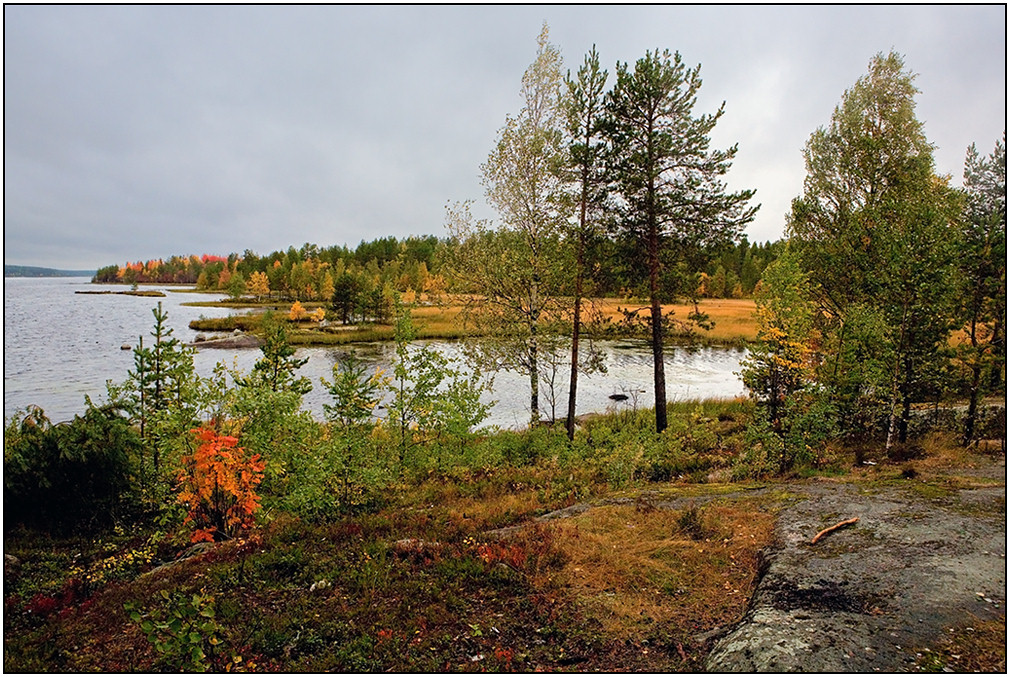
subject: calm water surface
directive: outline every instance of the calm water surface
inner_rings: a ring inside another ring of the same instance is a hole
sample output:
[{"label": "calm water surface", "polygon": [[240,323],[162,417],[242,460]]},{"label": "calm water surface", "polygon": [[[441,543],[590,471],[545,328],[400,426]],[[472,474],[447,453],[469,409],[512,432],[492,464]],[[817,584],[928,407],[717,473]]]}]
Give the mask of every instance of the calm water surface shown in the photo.
[{"label": "calm water surface", "polygon": [[[175,291],[170,287],[143,287],[167,291],[164,299],[115,295],[77,295],[74,291],[124,291],[122,285],[92,285],[87,278],[4,278],[4,419],[31,404],[41,406],[52,421],[68,420],[85,409],[85,395],[104,402],[106,381],[122,382],[133,365],[133,352],[120,349],[123,344],[135,345],[141,334],[147,342],[153,322],[152,310],[160,299],[175,337],[188,343],[198,334],[187,326],[198,317],[223,317],[235,312],[228,309],[184,307],[183,302],[224,297]],[[652,356],[646,342],[619,341],[601,344],[607,355],[608,373],[580,376],[579,413],[652,406]],[[692,353],[680,348],[666,355],[667,391],[670,400],[712,397],[733,397],[745,391],[736,373],[744,351],[707,347]],[[320,419],[329,395],[319,383],[320,376],[330,378],[333,365],[349,350],[376,366],[388,367],[395,353],[391,343],[370,343],[338,348],[301,348],[295,356],[310,358],[299,373],[310,378],[315,388],[305,398],[305,408]],[[493,392],[484,399],[497,401],[487,423],[507,427],[521,427],[529,421],[529,381],[519,373],[505,372],[496,375]],[[208,377],[218,361],[248,372],[261,354],[258,349],[232,350],[208,349],[198,351],[194,360],[198,373]],[[567,410],[567,379],[560,379],[556,414],[562,418]],[[462,360],[458,343],[429,342],[452,359]],[[541,386],[541,411],[549,418],[552,409]],[[630,395],[627,401],[617,404],[608,396],[621,393]]]}]

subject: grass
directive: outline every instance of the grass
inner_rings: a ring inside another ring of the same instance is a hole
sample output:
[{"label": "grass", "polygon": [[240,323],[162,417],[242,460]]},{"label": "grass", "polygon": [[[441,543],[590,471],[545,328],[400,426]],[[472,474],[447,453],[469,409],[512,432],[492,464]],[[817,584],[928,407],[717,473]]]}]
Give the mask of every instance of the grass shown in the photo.
[{"label": "grass", "polygon": [[950,629],[950,635],[943,637],[935,646],[917,652],[916,666],[922,671],[937,672],[971,673],[980,672],[984,673],[1005,674],[1007,670],[1006,651],[1007,630],[1005,617],[994,620],[977,620],[968,625]]},{"label": "grass", "polygon": [[[698,330],[703,340],[718,343],[737,343],[754,341],[757,337],[757,325],[754,315],[756,305],[752,299],[701,299],[698,306],[699,310],[707,315],[715,324],[711,331]],[[615,323],[620,322],[624,316],[619,309],[633,309],[648,306],[647,302],[641,303],[631,300],[609,298],[600,300],[597,304],[602,315]],[[683,304],[668,304],[662,306],[664,314],[673,312],[676,319],[686,319],[689,313],[694,312],[694,306]],[[648,317],[648,308],[643,316]]]},{"label": "grass", "polygon": [[[531,478],[507,470],[475,496],[463,485],[429,482],[405,488],[396,503],[376,512],[314,526],[281,514],[255,532],[157,572],[109,584],[83,599],[59,600],[32,613],[22,607],[23,577],[8,591],[5,642],[6,669],[45,671],[159,671],[173,668],[153,647],[123,607],[133,601],[151,618],[168,612],[159,590],[209,594],[223,641],[210,667],[221,672],[240,655],[246,669],[274,671],[455,671],[616,670],[665,671],[697,668],[703,656],[690,637],[740,616],[756,569],[754,557],[767,531],[746,506],[712,508],[705,518],[709,541],[695,540],[671,530],[671,515],[617,507],[596,508],[569,525],[529,524],[504,539],[487,536],[486,527],[527,522],[534,514],[559,505],[528,486],[513,493],[505,490]],[[45,573],[51,576],[80,543],[47,544],[65,554]]]},{"label": "grass", "polygon": [[[747,299],[703,299],[699,305],[701,311],[707,313],[716,326],[710,331],[700,330],[691,340],[704,344],[739,346],[756,339],[757,326],[753,316],[754,302]],[[393,340],[393,325],[364,323],[346,328],[338,325],[320,329],[314,322],[301,322],[293,327],[289,337],[291,344],[323,346],[362,342]],[[457,302],[446,305],[415,306],[410,310],[418,339],[458,339],[471,335],[460,323],[461,304]],[[258,330],[259,312],[222,318],[199,319],[190,323],[190,328],[199,331],[231,331],[235,329],[254,332]],[[248,300],[193,301],[184,305],[207,307],[247,308],[259,311],[274,310],[285,314],[291,304]],[[616,328],[623,315],[618,308],[636,307],[628,301],[617,299],[603,299],[597,304],[601,313]],[[664,312],[674,311],[677,318],[685,318],[694,308],[683,304],[664,306]],[[302,305],[309,311],[326,305],[319,302],[306,302]],[[689,339],[687,334],[674,334],[669,339],[675,342]]]},{"label": "grass", "polygon": [[572,588],[589,615],[599,620],[606,633],[626,639],[650,635],[656,624],[684,647],[698,631],[734,622],[741,617],[753,590],[757,568],[757,552],[771,541],[773,514],[749,504],[719,505],[673,512],[655,509],[646,504],[597,507],[557,527],[567,560],[562,572],[566,583]]}]

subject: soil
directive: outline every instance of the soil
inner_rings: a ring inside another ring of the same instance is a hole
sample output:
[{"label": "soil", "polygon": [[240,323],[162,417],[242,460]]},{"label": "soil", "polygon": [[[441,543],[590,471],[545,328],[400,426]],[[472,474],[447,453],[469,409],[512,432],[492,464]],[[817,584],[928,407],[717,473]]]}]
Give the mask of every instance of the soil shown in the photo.
[{"label": "soil", "polygon": [[[954,630],[982,620],[1006,619],[1006,457],[970,475],[1001,481],[1001,485],[938,490],[916,478],[870,483],[812,480],[787,485],[794,498],[778,515],[775,545],[764,552],[761,577],[744,618],[715,642],[704,667],[713,672],[901,672],[915,669],[917,654]],[[827,534],[814,546],[810,540],[821,530],[853,516],[860,522]]]}]

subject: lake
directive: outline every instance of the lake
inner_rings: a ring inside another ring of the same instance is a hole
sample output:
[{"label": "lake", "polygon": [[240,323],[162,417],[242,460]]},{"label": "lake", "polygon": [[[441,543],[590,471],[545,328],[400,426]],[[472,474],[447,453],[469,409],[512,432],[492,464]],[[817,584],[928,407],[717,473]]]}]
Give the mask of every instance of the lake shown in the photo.
[{"label": "lake", "polygon": [[[122,285],[91,285],[88,278],[4,278],[4,420],[31,404],[41,406],[52,421],[68,420],[85,410],[85,395],[104,402],[106,381],[122,382],[133,365],[133,351],[120,349],[123,344],[135,345],[141,334],[147,343],[153,322],[152,310],[161,301],[174,336],[189,344],[198,334],[187,326],[198,317],[223,317],[239,310],[182,306],[186,301],[220,299],[225,295],[185,293],[171,287],[143,286],[167,292],[163,299],[117,295],[77,295],[74,291],[125,291]],[[600,343],[607,357],[607,374],[580,375],[578,413],[652,407],[652,354],[646,342],[625,340]],[[725,348],[703,348],[693,351],[669,348],[666,358],[667,392],[669,400],[738,396],[745,391],[737,373],[745,351]],[[329,396],[318,380],[331,377],[333,365],[350,349],[367,362],[387,369],[395,354],[392,343],[367,343],[348,346],[298,349],[296,356],[310,359],[298,374],[311,378],[314,388],[304,399],[304,407],[320,419]],[[529,421],[529,389],[527,376],[503,371],[495,377],[494,391],[485,397],[496,402],[486,423],[511,428],[524,426]],[[262,353],[257,349],[199,349],[193,361],[199,374],[208,376],[219,361],[248,373]],[[463,358],[458,344],[450,341],[426,341],[455,361]],[[567,373],[558,382],[557,416],[563,417],[567,411]],[[550,418],[550,404],[541,385],[541,412]],[[629,399],[618,403],[609,398],[616,394],[627,394]]]}]

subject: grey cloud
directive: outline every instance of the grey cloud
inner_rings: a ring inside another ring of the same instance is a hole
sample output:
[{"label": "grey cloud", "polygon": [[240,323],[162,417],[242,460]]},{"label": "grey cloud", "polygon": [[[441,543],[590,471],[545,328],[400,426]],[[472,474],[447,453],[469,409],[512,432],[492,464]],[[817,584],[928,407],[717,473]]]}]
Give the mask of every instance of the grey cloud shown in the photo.
[{"label": "grey cloud", "polygon": [[704,82],[698,108],[708,112],[725,100],[727,113],[712,136],[716,147],[739,143],[740,151],[728,181],[733,188],[756,188],[763,208],[748,233],[755,240],[779,238],[789,201],[801,191],[804,172],[800,150],[814,128],[827,123],[844,90],[855,82],[874,53],[895,48],[919,76],[919,115],[937,149],[937,168],[959,179],[965,147],[973,141],[988,150],[1005,126],[1005,7],[845,6],[780,7],[680,6],[244,6],[6,6],[5,16],[5,262],[76,268],[190,252],[268,251],[306,242],[352,245],[379,236],[442,232],[443,206],[447,201],[484,197],[478,174],[506,114],[517,112],[520,77],[535,54],[535,38],[544,19],[571,69],[594,43],[611,74],[616,60],[632,62],[651,48],[679,50],[688,64],[701,63]]}]

